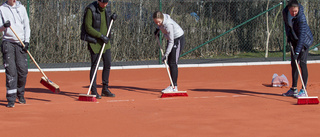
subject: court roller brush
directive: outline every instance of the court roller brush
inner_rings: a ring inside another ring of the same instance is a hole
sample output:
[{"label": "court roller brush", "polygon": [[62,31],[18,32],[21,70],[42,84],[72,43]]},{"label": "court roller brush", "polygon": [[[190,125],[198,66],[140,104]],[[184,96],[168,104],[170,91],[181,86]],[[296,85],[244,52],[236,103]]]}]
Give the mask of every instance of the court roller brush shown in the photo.
[{"label": "court roller brush", "polygon": [[[40,83],[46,87],[51,91],[55,93],[59,93],[60,91],[60,89],[58,85],[53,82],[48,78],[40,67],[31,54],[27,49],[27,52],[30,57],[39,70],[42,74],[43,76],[40,81]],[[24,48],[25,46],[24,44],[12,28],[10,25],[10,28],[11,30],[18,39]]]}]

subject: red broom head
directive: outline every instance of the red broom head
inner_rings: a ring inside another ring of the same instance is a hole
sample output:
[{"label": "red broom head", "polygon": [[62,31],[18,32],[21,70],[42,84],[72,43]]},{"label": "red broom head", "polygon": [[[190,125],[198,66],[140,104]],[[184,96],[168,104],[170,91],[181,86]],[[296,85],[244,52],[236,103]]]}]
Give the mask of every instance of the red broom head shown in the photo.
[{"label": "red broom head", "polygon": [[303,98],[298,98],[297,104],[300,105],[316,104],[320,104],[319,103],[318,97],[301,97]]},{"label": "red broom head", "polygon": [[80,101],[85,101],[92,102],[96,102],[97,101],[96,97],[88,96],[82,96],[80,95],[78,99]]},{"label": "red broom head", "polygon": [[163,93],[161,96],[161,98],[169,97],[173,97],[184,96],[188,97],[188,94],[186,93]]},{"label": "red broom head", "polygon": [[52,82],[53,81],[47,80],[43,77],[42,76],[40,83],[46,87],[54,93],[59,93],[60,91],[59,86]]}]

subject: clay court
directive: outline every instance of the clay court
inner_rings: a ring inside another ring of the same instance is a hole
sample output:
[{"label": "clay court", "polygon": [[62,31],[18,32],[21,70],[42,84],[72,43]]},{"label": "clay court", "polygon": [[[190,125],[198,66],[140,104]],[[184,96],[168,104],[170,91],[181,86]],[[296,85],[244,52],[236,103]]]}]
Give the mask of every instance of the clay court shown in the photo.
[{"label": "clay court", "polygon": [[[72,71],[46,72],[50,79],[59,85],[61,90],[61,94],[55,94],[40,84],[41,72],[29,72],[25,95],[27,104],[16,103],[15,108],[11,109],[6,108],[6,101],[5,74],[0,72],[0,137],[12,136],[35,137],[86,137],[90,136],[131,137],[206,137],[219,136],[248,137],[257,136],[261,137],[280,136],[294,137],[309,136],[319,136],[320,118],[320,105],[296,105],[297,99],[290,97],[284,97],[280,95],[290,88],[283,88],[271,87],[272,74],[276,73],[286,75],[291,83],[291,71],[289,63],[281,65],[261,65],[206,67],[185,67],[179,69],[179,90],[187,90],[189,97],[160,98],[162,89],[168,86],[169,82],[166,70],[162,68],[134,69],[117,69],[111,70],[110,81],[111,91],[116,94],[115,98],[104,97],[96,102],[89,102],[77,101],[79,93],[86,93],[89,85],[89,71]],[[310,96],[320,96],[320,82],[319,63],[308,64],[309,74],[308,91]],[[97,78],[99,94],[101,91],[101,69]]]}]

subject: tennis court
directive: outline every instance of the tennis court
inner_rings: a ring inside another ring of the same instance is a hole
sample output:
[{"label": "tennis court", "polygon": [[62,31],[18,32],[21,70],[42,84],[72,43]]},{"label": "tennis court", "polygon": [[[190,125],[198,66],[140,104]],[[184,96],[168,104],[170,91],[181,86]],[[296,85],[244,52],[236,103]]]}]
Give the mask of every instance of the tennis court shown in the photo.
[{"label": "tennis court", "polygon": [[[26,88],[26,98],[27,104],[16,103],[15,108],[11,109],[6,108],[5,87],[5,74],[0,72],[0,112],[0,136],[48,137],[67,136],[75,136],[79,137],[96,136],[138,137],[151,136],[164,137],[171,136],[180,137],[184,136],[195,137],[230,136],[236,137],[251,136],[269,137],[274,136],[288,136],[292,137],[309,136],[318,136],[320,132],[318,129],[320,125],[319,105],[296,105],[297,99],[281,96],[281,93],[285,92],[290,88],[282,88],[270,87],[273,73],[286,75],[291,83],[291,73],[289,64],[263,65],[252,65],[238,66],[234,63],[235,67],[226,65],[206,67],[179,67],[179,90],[187,90],[189,97],[160,98],[162,89],[168,86],[169,82],[166,70],[162,68],[122,69],[112,69],[110,77],[110,90],[116,94],[115,98],[104,97],[96,102],[77,101],[79,93],[86,93],[90,83],[88,70],[76,71],[52,71],[46,72],[50,79],[59,85],[61,90],[61,94],[55,94],[40,84],[41,72],[29,72]],[[320,82],[319,63],[308,63],[309,74],[308,91],[310,96],[320,96]],[[101,91],[101,70],[99,70],[97,79],[99,94]]]}]

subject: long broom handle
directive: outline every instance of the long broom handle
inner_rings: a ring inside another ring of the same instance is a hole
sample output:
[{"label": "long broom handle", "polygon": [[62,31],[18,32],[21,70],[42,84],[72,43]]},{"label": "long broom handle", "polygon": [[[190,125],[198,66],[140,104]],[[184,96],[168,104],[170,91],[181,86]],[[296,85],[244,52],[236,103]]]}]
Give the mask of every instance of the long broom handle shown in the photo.
[{"label": "long broom handle", "polygon": [[[27,52],[30,57],[37,67],[42,74],[47,80],[48,78],[37,63],[29,51],[27,49]],[[22,45],[24,47],[25,47],[24,43],[23,43],[16,33],[12,28],[10,25],[10,28],[11,30],[18,39]]]},{"label": "long broom handle", "polygon": [[[166,60],[165,59],[164,63],[166,67],[167,71],[171,84],[171,85],[173,89],[176,87],[174,87],[171,75],[169,71],[169,68]],[[164,55],[163,51],[161,47],[159,38],[157,36],[157,40],[160,48],[160,50],[163,57]]]},{"label": "long broom handle", "polygon": [[[299,68],[297,60],[295,60],[296,67],[297,67],[300,79],[302,83],[303,88],[305,91],[306,96],[308,97],[307,90],[306,90],[304,82],[300,71],[300,68]],[[292,44],[291,46],[292,54],[294,55],[295,54],[293,48]]]},{"label": "long broom handle", "polygon": [[[105,47],[105,43],[104,43],[100,52],[100,53],[97,64],[95,69],[94,74],[91,80],[90,84],[87,94],[88,96],[92,87],[93,82],[95,78],[97,71],[97,70],[99,66],[100,61]],[[108,37],[113,23],[113,21],[112,19],[107,33],[107,37]]]}]

